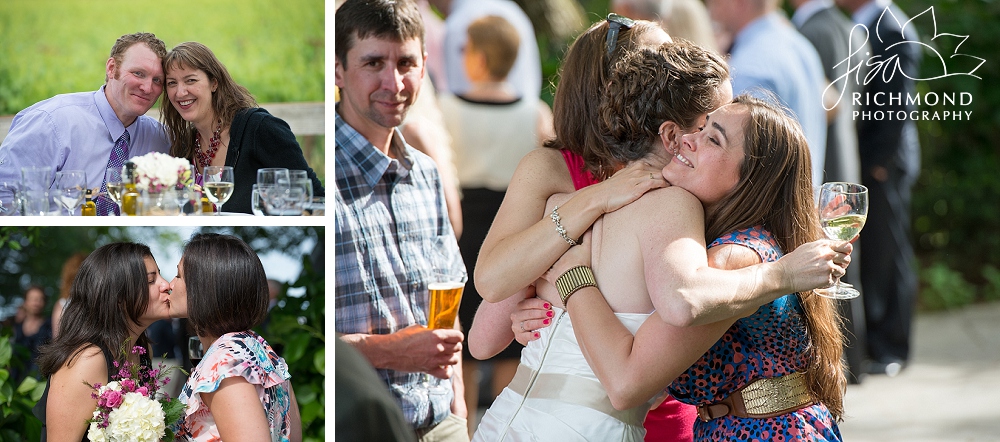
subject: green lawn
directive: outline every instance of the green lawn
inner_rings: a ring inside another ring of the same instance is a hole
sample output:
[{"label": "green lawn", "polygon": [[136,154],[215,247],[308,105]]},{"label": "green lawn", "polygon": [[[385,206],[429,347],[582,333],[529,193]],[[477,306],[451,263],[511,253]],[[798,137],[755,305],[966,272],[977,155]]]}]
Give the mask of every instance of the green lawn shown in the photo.
[{"label": "green lawn", "polygon": [[1,0],[0,5],[0,115],[13,114],[38,101],[62,93],[95,90],[103,83],[105,62],[115,40],[123,34],[141,31],[154,33],[166,43],[168,50],[183,41],[198,41],[210,47],[228,68],[236,81],[248,88],[260,102],[324,101],[324,3],[319,0],[220,0],[216,1],[58,0]]}]

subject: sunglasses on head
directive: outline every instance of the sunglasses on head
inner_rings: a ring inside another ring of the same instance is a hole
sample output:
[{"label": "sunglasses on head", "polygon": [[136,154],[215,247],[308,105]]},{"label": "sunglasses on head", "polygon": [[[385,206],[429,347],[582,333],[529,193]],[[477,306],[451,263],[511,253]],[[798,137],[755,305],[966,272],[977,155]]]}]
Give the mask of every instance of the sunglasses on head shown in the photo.
[{"label": "sunglasses on head", "polygon": [[621,29],[629,29],[634,26],[635,21],[631,19],[611,12],[607,17],[609,27],[606,40],[607,50],[609,57],[613,52],[617,43],[618,35]]}]

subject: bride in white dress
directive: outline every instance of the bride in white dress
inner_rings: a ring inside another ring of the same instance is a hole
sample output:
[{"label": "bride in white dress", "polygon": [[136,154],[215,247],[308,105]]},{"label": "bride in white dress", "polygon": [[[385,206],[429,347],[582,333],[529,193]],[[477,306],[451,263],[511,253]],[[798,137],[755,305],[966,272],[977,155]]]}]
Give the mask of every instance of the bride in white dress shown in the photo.
[{"label": "bride in white dress", "polygon": [[[530,342],[522,351],[521,364],[511,384],[506,387],[485,414],[472,441],[642,441],[644,435],[643,420],[652,402],[621,411],[614,408],[605,390],[587,363],[578,345],[569,316],[562,309],[554,308],[554,325],[539,330],[540,339]],[[649,315],[641,314],[619,313],[618,318],[633,334]]]}]

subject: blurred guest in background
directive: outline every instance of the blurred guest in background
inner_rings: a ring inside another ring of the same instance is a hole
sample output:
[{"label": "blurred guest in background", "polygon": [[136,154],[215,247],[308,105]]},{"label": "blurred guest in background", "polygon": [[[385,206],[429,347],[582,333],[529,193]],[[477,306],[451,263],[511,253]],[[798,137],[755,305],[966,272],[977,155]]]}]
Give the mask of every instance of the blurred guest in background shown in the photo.
[{"label": "blurred guest in background", "polygon": [[[502,17],[490,15],[474,20],[467,29],[468,37],[464,53],[465,72],[471,81],[471,88],[463,95],[442,94],[439,101],[446,125],[454,143],[456,164],[462,189],[463,232],[458,244],[470,276],[460,307],[461,323],[470,326],[482,299],[475,287],[473,274],[478,252],[501,205],[508,185],[521,158],[546,140],[554,137],[551,111],[547,104],[535,97],[518,97],[507,79],[511,68],[517,58],[520,39],[516,28]],[[510,381],[517,367],[521,345],[512,344],[492,360],[492,397],[496,396]],[[463,351],[464,379],[479,379],[481,372],[478,361],[471,357],[466,347]],[[471,416],[475,415],[479,394],[478,382],[467,382],[466,387],[466,400]],[[475,429],[475,419],[470,419],[470,428]]]},{"label": "blurred guest in background", "polygon": [[[894,376],[904,367],[909,358],[912,322],[918,287],[911,236],[910,213],[912,189],[920,170],[920,148],[916,124],[912,119],[857,119],[858,141],[861,165],[861,182],[869,189],[869,205],[868,220],[860,237],[860,267],[868,335],[868,352],[872,360],[869,373]],[[914,26],[900,27],[909,21],[907,15],[889,0],[838,0],[837,4],[851,12],[854,23],[866,26],[871,36],[877,34],[880,38],[868,38],[872,49],[868,60],[895,60],[892,66],[899,72],[877,76],[863,86],[862,97],[872,97],[880,93],[886,96],[911,96],[916,92],[914,78],[918,78],[921,53],[919,44],[901,44],[907,41],[919,41]],[[914,106],[906,100],[882,102],[863,100],[859,111],[872,113],[879,111],[893,114],[912,111]],[[895,19],[881,19],[886,10]]]},{"label": "blurred guest in background", "polygon": [[47,301],[47,297],[42,287],[33,285],[24,292],[23,317],[15,322],[13,326],[15,346],[27,349],[31,356],[19,366],[13,364],[11,378],[15,380],[15,385],[26,376],[40,377],[39,369],[36,360],[38,356],[40,346],[47,343],[52,337],[51,321],[44,314]]},{"label": "blurred guest in background", "polygon": [[659,22],[671,37],[687,39],[704,48],[715,52],[719,50],[706,7],[700,0],[611,0],[611,11],[630,18]]},{"label": "blurred guest in background", "polygon": [[81,265],[87,254],[79,252],[67,259],[63,266],[60,279],[60,294],[53,307],[51,318],[53,338],[57,336],[61,319],[66,306],[69,301],[71,288],[75,277]]},{"label": "blurred guest in background", "polygon": [[[733,94],[738,95],[745,92],[767,99],[772,98],[761,92],[768,91],[777,96],[783,106],[789,109],[802,127],[809,144],[812,163],[813,185],[818,186],[822,184],[826,144],[826,115],[821,98],[826,84],[820,59],[816,51],[806,38],[799,34],[778,8],[778,0],[707,0],[706,4],[711,18],[726,33],[733,36],[732,46],[722,50],[731,54],[729,63],[733,78]],[[775,44],[781,44],[780,50],[776,50]]]},{"label": "blurred guest in background", "polygon": [[489,15],[496,15],[504,18],[516,28],[520,38],[518,56],[509,74],[509,80],[517,97],[538,97],[541,90],[542,75],[538,47],[532,23],[521,7],[511,0],[430,0],[430,3],[446,16],[444,52],[447,75],[447,91],[459,95],[467,93],[471,85],[464,68],[463,51],[467,42],[466,29],[471,22],[478,18]]}]

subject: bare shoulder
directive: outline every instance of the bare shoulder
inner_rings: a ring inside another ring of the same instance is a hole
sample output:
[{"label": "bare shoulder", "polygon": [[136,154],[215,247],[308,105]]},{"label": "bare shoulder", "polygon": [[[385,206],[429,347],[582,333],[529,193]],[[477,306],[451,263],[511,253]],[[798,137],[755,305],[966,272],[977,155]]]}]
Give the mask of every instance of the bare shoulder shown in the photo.
[{"label": "bare shoulder", "polygon": [[526,187],[536,189],[547,198],[550,194],[559,193],[568,193],[573,191],[572,182],[568,169],[562,155],[559,150],[545,147],[540,147],[529,152],[520,160],[511,182],[511,187]]},{"label": "bare shoulder", "polygon": [[760,256],[755,251],[748,247],[737,244],[724,244],[708,249],[708,255],[709,265],[714,268],[728,270],[733,270],[747,267],[762,263]]},{"label": "bare shoulder", "polygon": [[84,381],[90,384],[99,383],[105,383],[109,378],[107,363],[101,350],[97,346],[89,345],[71,355],[58,371],[53,374],[52,381],[55,384],[61,384],[66,386],[77,387],[83,385],[80,381]]},{"label": "bare shoulder", "polygon": [[[704,210],[700,202],[693,194],[679,187],[670,186],[663,188],[651,190],[627,207],[645,214],[655,214],[659,216],[679,216],[684,217],[697,216],[698,219],[702,219]],[[644,218],[656,218],[656,216],[651,217],[647,216]]]}]

